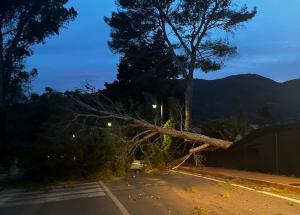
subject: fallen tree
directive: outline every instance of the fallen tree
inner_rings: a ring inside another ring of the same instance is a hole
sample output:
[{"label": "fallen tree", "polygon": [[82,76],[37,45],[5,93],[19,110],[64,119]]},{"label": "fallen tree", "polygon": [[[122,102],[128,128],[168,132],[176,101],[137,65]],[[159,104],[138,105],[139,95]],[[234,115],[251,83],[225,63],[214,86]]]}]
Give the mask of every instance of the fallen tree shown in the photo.
[{"label": "fallen tree", "polygon": [[83,124],[83,128],[88,120],[94,119],[95,126],[100,126],[96,124],[104,120],[112,119],[122,121],[123,123],[125,122],[126,127],[132,127],[141,131],[132,138],[128,140],[121,139],[124,142],[128,142],[129,154],[134,154],[139,147],[143,151],[140,146],[145,142],[156,136],[160,136],[153,141],[152,142],[154,143],[158,141],[162,135],[168,135],[168,136],[182,140],[184,142],[188,142],[193,143],[193,147],[189,150],[188,154],[178,160],[171,163],[174,168],[178,167],[182,164],[192,155],[200,152],[208,148],[217,148],[228,149],[233,143],[229,141],[214,138],[206,136],[201,134],[188,131],[182,131],[174,129],[169,128],[165,128],[152,124],[138,117],[134,117],[133,115],[127,114],[110,101],[109,99],[105,98],[109,103],[109,105],[105,104],[99,100],[95,100],[87,102],[79,98],[72,96],[72,100],[77,107],[80,112],[74,112],[74,117],[72,122],[79,121]]},{"label": "fallen tree", "polygon": [[[177,138],[180,138],[194,142],[207,144],[207,146],[214,146],[220,148],[226,149],[230,147],[232,144],[232,142],[219,139],[213,138],[203,135],[186,131],[181,131],[174,129],[165,128],[154,125],[147,122],[142,121],[140,120],[134,119],[132,120],[133,124],[130,126],[136,127],[141,129],[145,129],[150,130],[156,133],[163,134],[161,135],[166,135]],[[194,149],[193,153],[197,152],[197,149]]]}]

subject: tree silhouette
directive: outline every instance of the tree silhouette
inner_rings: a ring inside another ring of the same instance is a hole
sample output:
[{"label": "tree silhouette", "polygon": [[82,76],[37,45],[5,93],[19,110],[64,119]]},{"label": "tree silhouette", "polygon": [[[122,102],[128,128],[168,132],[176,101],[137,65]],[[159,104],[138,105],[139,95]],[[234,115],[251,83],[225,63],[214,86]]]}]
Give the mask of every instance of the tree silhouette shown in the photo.
[{"label": "tree silhouette", "polygon": [[162,102],[167,103],[165,98],[179,94],[181,94],[177,82],[172,81],[177,78],[180,71],[172,59],[167,47],[164,42],[161,31],[153,36],[151,43],[142,43],[134,45],[127,49],[122,57],[118,67],[117,80],[111,84],[105,83],[106,89],[104,92],[107,96],[115,101],[120,103],[128,109],[133,109],[137,112],[136,106],[140,106],[137,104],[143,104],[143,109],[147,109],[146,105],[151,109],[149,112],[153,113],[152,104]]},{"label": "tree silhouette", "polygon": [[59,29],[75,18],[77,14],[73,7],[69,8],[65,7],[69,0],[10,0],[8,1],[1,1],[0,6],[0,106],[3,106],[8,98],[9,94],[16,90],[16,88],[20,87],[24,81],[29,81],[32,76],[36,75],[36,70],[29,73],[24,70],[23,59],[33,54],[31,47],[36,44],[43,43],[47,37],[54,35],[59,33]]},{"label": "tree silhouette", "polygon": [[237,8],[231,0],[183,0],[179,1],[175,0],[118,0],[117,3],[120,9],[112,14],[112,18],[105,18],[106,22],[112,27],[110,47],[116,52],[123,53],[133,45],[141,42],[146,43],[150,40],[152,35],[159,31],[163,33],[164,40],[174,60],[180,68],[182,77],[186,80],[185,99],[185,129],[189,130],[191,123],[192,99],[194,72],[198,69],[204,72],[219,70],[222,66],[225,59],[232,55],[236,52],[236,48],[230,45],[226,37],[226,33],[231,33],[241,24],[253,18],[256,14],[256,8],[249,12],[246,5],[241,8]]}]

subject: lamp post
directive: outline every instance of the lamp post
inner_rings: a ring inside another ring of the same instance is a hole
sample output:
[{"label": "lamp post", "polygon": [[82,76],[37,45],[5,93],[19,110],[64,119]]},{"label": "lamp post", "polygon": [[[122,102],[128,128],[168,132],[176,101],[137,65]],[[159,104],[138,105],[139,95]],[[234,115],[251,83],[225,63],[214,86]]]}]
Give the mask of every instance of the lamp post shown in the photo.
[{"label": "lamp post", "polygon": [[154,119],[154,123],[156,126],[157,122],[157,113],[156,108],[157,110],[157,104],[152,104],[152,109],[153,107],[155,114]]},{"label": "lamp post", "polygon": [[[161,102],[160,109],[160,115],[161,125],[163,125],[163,105]],[[152,104],[152,107],[155,111],[158,107],[158,105],[156,104]],[[157,119],[157,114],[155,114],[155,125],[157,120],[156,117]]]},{"label": "lamp post", "polygon": [[163,126],[163,104],[161,101],[160,110],[160,114],[161,126]]}]

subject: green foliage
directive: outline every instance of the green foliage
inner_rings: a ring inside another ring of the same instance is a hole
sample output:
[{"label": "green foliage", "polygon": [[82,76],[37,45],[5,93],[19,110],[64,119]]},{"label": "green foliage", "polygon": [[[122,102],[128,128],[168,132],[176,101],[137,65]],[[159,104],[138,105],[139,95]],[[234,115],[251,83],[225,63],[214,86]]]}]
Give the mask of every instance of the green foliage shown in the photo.
[{"label": "green foliage", "polygon": [[[149,167],[153,168],[157,168],[160,169],[165,167],[166,163],[170,157],[170,152],[173,141],[173,138],[169,136],[165,135],[161,135],[160,137],[156,139],[155,142],[150,142],[155,140],[149,140],[149,144],[144,144],[141,146],[142,150],[141,156],[139,152],[135,155],[140,155],[138,158],[146,161],[148,165],[149,163]],[[173,117],[169,117],[171,118],[165,123],[163,127],[166,128],[175,128],[175,123]]]},{"label": "green foliage", "polygon": [[[162,149],[165,154],[168,155],[171,145],[173,141],[173,138],[167,135],[163,135],[163,144]],[[171,116],[173,115],[171,115],[169,120],[165,123],[163,127],[166,128],[175,128],[175,121],[173,117]]]}]

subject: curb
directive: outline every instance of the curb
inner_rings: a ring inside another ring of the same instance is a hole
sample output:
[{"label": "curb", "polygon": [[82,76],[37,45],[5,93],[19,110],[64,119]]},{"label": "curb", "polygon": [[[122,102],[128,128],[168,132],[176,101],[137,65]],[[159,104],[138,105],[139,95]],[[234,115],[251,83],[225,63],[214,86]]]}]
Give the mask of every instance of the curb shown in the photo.
[{"label": "curb", "polygon": [[262,185],[268,187],[274,187],[282,190],[287,189],[294,192],[300,193],[300,187],[297,187],[285,184],[275,183],[273,182],[260,180],[256,179],[237,177],[225,175],[218,173],[214,173],[208,172],[204,170],[187,167],[179,167],[178,170],[180,170],[195,173],[199,174],[213,177],[220,178],[227,180],[241,179],[252,183]]}]

